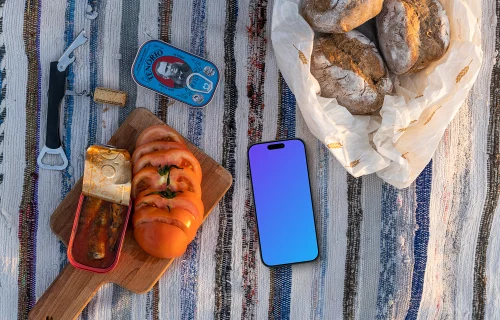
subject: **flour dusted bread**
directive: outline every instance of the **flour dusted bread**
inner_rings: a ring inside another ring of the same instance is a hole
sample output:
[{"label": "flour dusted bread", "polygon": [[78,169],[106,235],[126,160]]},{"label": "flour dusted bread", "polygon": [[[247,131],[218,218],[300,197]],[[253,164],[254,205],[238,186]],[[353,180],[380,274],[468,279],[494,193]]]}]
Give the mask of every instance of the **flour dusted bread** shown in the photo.
[{"label": "flour dusted bread", "polygon": [[321,89],[321,96],[329,98],[336,98],[338,103],[347,108],[352,114],[369,114],[381,108],[385,95],[391,93],[393,87],[384,63],[374,44],[360,32],[354,30],[344,34],[338,34],[324,35],[316,39],[314,43],[311,61],[311,73],[319,82]]},{"label": "flour dusted bread", "polygon": [[379,14],[382,8],[383,0],[305,0],[302,9],[302,14],[306,20],[315,31],[325,33],[344,33],[350,31]]},{"label": "flour dusted bread", "polygon": [[416,73],[427,67],[430,63],[439,59],[446,53],[450,42],[450,26],[448,18],[444,9],[438,0],[385,0],[382,11],[376,18],[380,48],[390,70],[399,75]]}]

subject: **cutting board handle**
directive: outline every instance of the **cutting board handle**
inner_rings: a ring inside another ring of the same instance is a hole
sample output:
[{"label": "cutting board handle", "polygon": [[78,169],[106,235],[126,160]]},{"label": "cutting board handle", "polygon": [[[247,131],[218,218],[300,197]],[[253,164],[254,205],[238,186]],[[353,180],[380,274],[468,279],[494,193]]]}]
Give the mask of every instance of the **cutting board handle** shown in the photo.
[{"label": "cutting board handle", "polygon": [[28,318],[31,320],[47,320],[76,319],[101,286],[104,284],[104,276],[96,274],[89,278],[88,271],[76,269],[72,265],[68,264],[57,277],[31,310]]}]

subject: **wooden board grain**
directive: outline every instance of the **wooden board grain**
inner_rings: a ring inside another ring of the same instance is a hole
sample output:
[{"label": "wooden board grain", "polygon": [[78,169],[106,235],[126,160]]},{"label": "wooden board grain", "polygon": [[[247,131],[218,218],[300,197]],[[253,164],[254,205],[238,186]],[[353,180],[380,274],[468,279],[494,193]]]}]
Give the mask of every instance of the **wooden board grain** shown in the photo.
[{"label": "wooden board grain", "polygon": [[[159,259],[151,256],[143,251],[137,244],[133,238],[133,233],[129,224],[119,262],[114,270],[103,275],[76,269],[70,265],[67,266],[39,300],[30,313],[30,319],[44,319],[51,316],[53,320],[60,319],[73,319],[79,314],[101,286],[106,283],[113,282],[135,293],[144,293],[150,290],[173,261],[173,259]],[[232,175],[214,160],[186,140],[186,144],[199,161],[203,172],[202,189],[202,198],[205,208],[205,219],[232,184]],[[136,139],[143,130],[150,126],[164,123],[153,114],[146,109],[140,108],[134,110],[109,141],[109,144],[121,148],[128,149],[131,154],[134,150]],[[68,244],[82,186],[82,179],[80,179],[51,216],[51,227],[53,231],[66,245]]]}]

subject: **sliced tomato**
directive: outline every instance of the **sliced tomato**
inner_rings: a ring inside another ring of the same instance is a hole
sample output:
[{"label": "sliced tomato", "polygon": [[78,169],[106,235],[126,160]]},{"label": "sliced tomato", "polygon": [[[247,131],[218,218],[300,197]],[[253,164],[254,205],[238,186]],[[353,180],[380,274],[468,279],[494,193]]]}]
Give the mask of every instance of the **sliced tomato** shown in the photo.
[{"label": "sliced tomato", "polygon": [[175,165],[184,169],[193,171],[197,178],[197,182],[201,184],[202,178],[202,172],[200,164],[194,155],[190,151],[178,149],[176,150],[158,151],[147,154],[142,157],[134,164],[133,171],[134,175],[138,173],[142,169],[149,166],[157,168],[162,167],[166,165]]},{"label": "sliced tomato", "polygon": [[160,222],[152,222],[148,223],[143,223],[134,228],[134,237],[136,241],[143,250],[149,254],[159,258],[174,258],[182,256],[187,249],[188,241],[187,236],[183,230],[173,225]]},{"label": "sliced tomato", "polygon": [[136,227],[142,223],[159,222],[170,224],[175,226],[181,229],[185,232],[189,242],[193,240],[200,223],[191,213],[186,210],[179,208],[174,208],[170,210],[167,210],[154,207],[144,207],[134,213],[132,220],[134,227]]},{"label": "sliced tomato", "polygon": [[134,175],[132,182],[132,198],[135,199],[139,193],[147,189],[154,189],[158,191],[165,191],[167,188],[167,179],[170,183],[168,186],[170,190],[175,191],[191,192],[195,194],[201,199],[201,187],[197,180],[196,175],[190,170],[171,168],[169,173],[170,177],[168,180],[168,174],[162,175],[160,174],[161,168],[159,169],[152,167],[147,167],[142,169]]},{"label": "sliced tomato", "polygon": [[137,139],[136,144],[136,148],[147,143],[155,141],[163,141],[172,142],[185,143],[181,135],[171,127],[164,125],[156,125],[150,127],[146,129],[141,133]]},{"label": "sliced tomato", "polygon": [[154,207],[169,210],[177,208],[186,210],[195,216],[198,222],[203,221],[204,215],[204,206],[202,201],[194,193],[173,193],[170,191],[165,192],[160,192],[153,189],[148,189],[138,194],[134,207],[136,213],[143,207]]},{"label": "sliced tomato", "polygon": [[177,142],[157,141],[153,141],[155,142],[150,142],[142,145],[138,147],[134,152],[132,158],[132,163],[135,163],[144,155],[152,152],[176,149],[181,149],[188,150],[186,146],[182,143]]}]

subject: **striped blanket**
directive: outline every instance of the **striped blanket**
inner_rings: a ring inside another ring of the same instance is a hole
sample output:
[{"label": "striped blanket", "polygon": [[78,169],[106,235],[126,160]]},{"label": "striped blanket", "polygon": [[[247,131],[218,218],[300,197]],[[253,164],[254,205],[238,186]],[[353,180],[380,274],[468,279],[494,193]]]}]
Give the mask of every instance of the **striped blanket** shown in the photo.
[{"label": "striped blanket", "polygon": [[[152,111],[229,170],[234,178],[234,184],[205,223],[183,257],[176,260],[151,291],[143,295],[133,294],[113,284],[104,286],[81,314],[82,319],[495,319],[500,319],[500,218],[498,200],[500,193],[500,69],[495,56],[500,48],[500,29],[496,26],[500,0],[483,0],[482,32],[485,61],[474,89],[448,129],[432,161],[408,189],[398,190],[372,175],[354,179],[309,132],[287,85],[280,76],[270,43],[272,0],[9,0],[0,1],[0,319],[26,319],[29,311],[67,262],[65,248],[50,230],[48,218],[82,174],[85,148],[90,144],[106,142],[134,107],[145,107]],[[298,136],[306,142],[320,245],[320,259],[312,263],[269,269],[260,260],[246,155],[247,146],[259,141]],[[213,101],[203,110],[192,109],[135,85],[130,75],[130,69],[139,45],[150,39],[160,39],[213,61],[221,70],[221,83]],[[57,59],[82,28],[88,32],[90,42],[75,52],[76,62],[71,66],[67,82],[68,89],[79,92],[101,86],[128,91],[129,99],[126,108],[102,106],[85,97],[66,96],[61,115],[61,138],[70,164],[63,172],[40,170],[35,160],[45,140],[49,62]],[[96,20],[87,20],[84,15],[88,3],[99,13]]]}]

